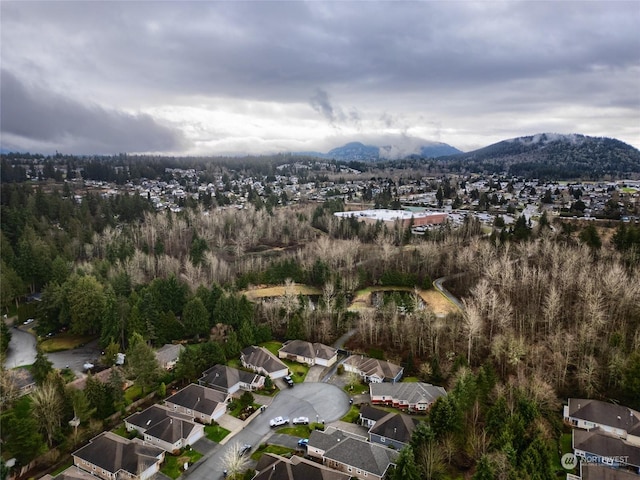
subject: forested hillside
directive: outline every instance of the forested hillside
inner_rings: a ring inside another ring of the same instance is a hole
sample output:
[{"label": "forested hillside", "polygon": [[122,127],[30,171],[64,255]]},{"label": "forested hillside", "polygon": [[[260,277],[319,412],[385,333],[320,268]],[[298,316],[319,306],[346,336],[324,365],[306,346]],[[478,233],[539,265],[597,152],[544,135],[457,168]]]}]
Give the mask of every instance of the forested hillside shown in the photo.
[{"label": "forested hillside", "polygon": [[[528,235],[502,235],[502,241],[490,241],[475,221],[425,237],[414,236],[406,229],[339,219],[331,214],[344,206],[339,201],[272,208],[215,209],[188,208],[179,213],[153,211],[147,199],[134,195],[103,196],[89,194],[77,202],[68,187],[34,188],[24,182],[2,187],[1,281],[2,308],[8,312],[31,292],[43,293],[37,308],[38,334],[62,330],[99,337],[103,349],[132,352],[142,344],[156,346],[180,340],[199,345],[176,366],[176,378],[193,381],[210,364],[236,358],[241,348],[271,339],[303,339],[330,343],[350,329],[357,331],[347,348],[378,355],[405,366],[405,375],[446,387],[451,394],[437,403],[401,458],[396,478],[433,478],[465,472],[478,478],[555,478],[553,460],[561,431],[560,406],[567,396],[601,398],[640,409],[640,275],[637,252],[638,227],[631,224],[613,228],[599,249],[579,232],[523,225]],[[420,305],[417,294],[409,293],[404,299],[390,298],[379,307],[357,313],[347,308],[358,289],[382,285],[428,288],[434,278],[458,275],[446,285],[462,299],[465,311],[440,317]],[[290,294],[253,304],[241,292],[258,284],[314,284],[322,292],[313,305],[304,297]],[[20,438],[18,432],[38,411],[25,404],[6,417],[2,432],[4,445],[32,441],[30,453],[39,451],[37,440]],[[43,424],[41,443],[50,447],[63,441],[73,409],[65,405],[56,424]],[[104,403],[104,392],[89,397],[94,418],[102,418],[117,410],[118,401]]]}]

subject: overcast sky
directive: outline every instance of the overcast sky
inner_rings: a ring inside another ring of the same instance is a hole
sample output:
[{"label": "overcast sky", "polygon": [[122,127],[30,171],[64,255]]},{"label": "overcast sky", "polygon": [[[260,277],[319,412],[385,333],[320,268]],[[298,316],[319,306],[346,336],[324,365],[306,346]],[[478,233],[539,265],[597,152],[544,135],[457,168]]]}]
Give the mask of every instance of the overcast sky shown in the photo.
[{"label": "overcast sky", "polygon": [[617,138],[640,149],[640,2],[591,1],[471,2],[344,2],[86,1],[1,1],[1,145],[2,149],[49,153],[155,153],[185,155],[262,154],[286,151],[325,151],[353,140],[376,143],[424,140],[445,142],[466,152],[508,138],[544,132],[573,133]]}]

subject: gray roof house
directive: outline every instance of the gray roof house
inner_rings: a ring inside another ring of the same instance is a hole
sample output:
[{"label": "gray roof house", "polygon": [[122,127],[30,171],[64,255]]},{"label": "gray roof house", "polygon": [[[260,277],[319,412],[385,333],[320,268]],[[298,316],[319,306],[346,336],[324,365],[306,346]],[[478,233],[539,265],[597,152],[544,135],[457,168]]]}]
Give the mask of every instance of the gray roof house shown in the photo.
[{"label": "gray roof house", "polygon": [[627,407],[597,400],[569,398],[568,403],[564,408],[563,416],[565,421],[576,428],[589,430],[598,427],[601,431],[610,433],[625,439],[634,444],[640,446],[640,412],[634,410]]},{"label": "gray roof house", "polygon": [[[638,480],[639,476],[629,470],[617,469],[606,466],[594,464],[580,463],[580,476],[572,476],[579,480]],[[572,474],[567,474],[567,480],[570,480]]]},{"label": "gray roof house", "polygon": [[90,443],[79,449],[72,454],[75,466],[105,480],[111,480],[119,478],[127,478],[139,480],[146,480],[159,471],[160,465],[164,460],[165,453],[163,449],[145,444],[137,439],[131,440],[121,437],[111,432],[105,432],[91,439]]},{"label": "gray roof house", "polygon": [[133,414],[125,419],[125,425],[128,431],[135,430],[142,434],[145,442],[159,447],[167,451],[172,452],[191,445],[204,436],[204,426],[193,421],[191,416],[171,411],[166,406],[153,405],[144,411]]},{"label": "gray roof house", "polygon": [[400,450],[408,444],[415,429],[419,421],[405,414],[399,413],[391,413],[368,407],[367,409],[363,408],[360,413],[360,416],[363,420],[363,424],[370,425],[369,432],[369,441],[391,447]]},{"label": "gray roof house", "polygon": [[165,344],[155,352],[156,358],[161,368],[168,370],[172,370],[175,366],[181,354],[185,348],[183,345],[177,344]]},{"label": "gray roof house", "polygon": [[336,471],[317,463],[295,455],[290,458],[285,458],[274,454],[266,453],[260,459],[256,467],[257,474],[251,480],[348,480],[352,477],[347,474]]},{"label": "gray roof house", "polygon": [[333,429],[329,429],[325,432],[313,431],[310,436],[306,452],[313,457],[321,458],[324,465],[364,480],[382,480],[386,474],[390,466],[394,464],[399,452],[367,441],[363,438]]},{"label": "gray roof house", "polygon": [[412,412],[420,412],[427,411],[433,402],[438,398],[447,394],[444,388],[421,382],[408,382],[406,383],[371,383],[369,387],[372,404],[386,405]]},{"label": "gray roof house", "polygon": [[605,432],[597,428],[589,430],[577,429],[572,429],[572,444],[575,455],[591,464],[600,464],[611,467],[618,468],[631,468],[638,472],[640,471],[640,447],[610,433]]},{"label": "gray roof house", "polygon": [[232,394],[236,392],[240,389],[251,391],[263,388],[265,379],[264,376],[230,367],[223,365],[216,365],[204,372],[198,383],[202,385],[228,394]]},{"label": "gray roof house", "polygon": [[196,420],[207,423],[217,420],[226,412],[227,402],[229,395],[221,391],[195,384],[191,384],[167,398],[164,402],[168,409],[174,412],[187,415]]},{"label": "gray roof house", "polygon": [[289,374],[288,366],[266,349],[262,347],[250,346],[242,350],[240,358],[241,362],[244,367],[267,376],[269,376],[273,379],[281,378]]},{"label": "gray roof house", "polygon": [[328,346],[321,343],[313,343],[301,340],[292,340],[285,343],[278,351],[279,358],[307,364],[311,366],[315,365],[330,366],[336,363],[337,359],[337,349]]},{"label": "gray roof house", "polygon": [[345,371],[356,373],[361,376],[365,382],[373,383],[388,382],[397,382],[401,379],[403,372],[403,368],[389,362],[359,355],[352,355],[345,360],[344,365]]}]

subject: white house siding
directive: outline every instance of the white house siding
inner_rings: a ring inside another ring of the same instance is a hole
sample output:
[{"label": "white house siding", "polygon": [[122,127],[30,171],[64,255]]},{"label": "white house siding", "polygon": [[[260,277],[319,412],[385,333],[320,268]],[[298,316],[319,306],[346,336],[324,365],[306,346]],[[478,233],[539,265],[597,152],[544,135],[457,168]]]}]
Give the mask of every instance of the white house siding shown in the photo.
[{"label": "white house siding", "polygon": [[147,480],[158,472],[159,472],[160,468],[159,462],[157,462],[153,464],[153,465],[139,475],[140,480]]}]

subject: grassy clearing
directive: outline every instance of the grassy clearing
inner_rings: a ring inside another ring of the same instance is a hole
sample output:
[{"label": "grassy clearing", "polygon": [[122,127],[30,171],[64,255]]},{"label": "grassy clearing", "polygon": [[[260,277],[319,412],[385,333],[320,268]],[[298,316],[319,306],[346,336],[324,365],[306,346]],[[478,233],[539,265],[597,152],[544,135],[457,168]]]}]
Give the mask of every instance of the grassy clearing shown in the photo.
[{"label": "grassy clearing", "polygon": [[350,423],[356,423],[356,422],[359,417],[360,411],[357,407],[352,405],[350,409],[345,416],[342,417],[341,420],[342,421]]},{"label": "grassy clearing", "polygon": [[348,394],[351,395],[356,395],[365,393],[369,393],[369,385],[363,384],[359,384],[354,386],[348,385],[344,387],[343,386],[343,390]]},{"label": "grassy clearing", "polygon": [[185,462],[188,462],[190,465],[202,458],[203,454],[194,450],[185,450],[184,452],[177,456],[170,454],[165,454],[165,461],[164,461],[160,471],[171,478],[174,479],[178,478],[183,472],[183,467]]},{"label": "grassy clearing", "polygon": [[291,372],[291,377],[294,383],[303,383],[305,379],[310,367],[304,364],[300,364],[300,363],[283,360],[283,361],[288,367]]},{"label": "grassy clearing", "polygon": [[402,380],[402,382],[409,383],[416,383],[422,381],[417,377],[404,377]]},{"label": "grassy clearing", "polygon": [[294,295],[321,295],[322,291],[315,287],[302,284],[294,284],[289,287],[281,286],[276,286],[253,289],[242,292],[249,300],[254,300],[259,298],[283,296],[287,291]]},{"label": "grassy clearing", "polygon": [[266,453],[270,453],[286,457],[290,457],[295,450],[286,447],[275,445],[261,445],[260,448],[251,455],[251,459],[258,461],[262,455],[262,454]]},{"label": "grassy clearing", "polygon": [[278,357],[278,350],[284,345],[280,342],[274,341],[270,341],[268,342],[262,343],[260,346],[265,348],[270,352],[277,357]]},{"label": "grassy clearing", "polygon": [[128,433],[124,424],[120,424],[119,426],[113,429],[112,428],[112,432],[124,438],[129,438],[129,437]]},{"label": "grassy clearing", "polygon": [[204,429],[207,438],[212,441],[219,443],[231,432],[224,428],[219,425],[206,425]]},{"label": "grassy clearing", "polygon": [[298,437],[304,438],[308,438],[310,434],[311,430],[308,425],[295,425],[295,426],[280,428],[277,432],[281,434],[286,434]]},{"label": "grassy clearing", "polygon": [[41,342],[41,347],[45,353],[50,353],[72,349],[79,347],[95,339],[97,337],[89,336],[73,335],[69,333],[62,333],[54,337]]},{"label": "grassy clearing", "polygon": [[142,390],[141,386],[135,384],[130,387],[124,392],[124,396],[127,403],[128,404],[132,403],[136,400],[142,397]]}]

